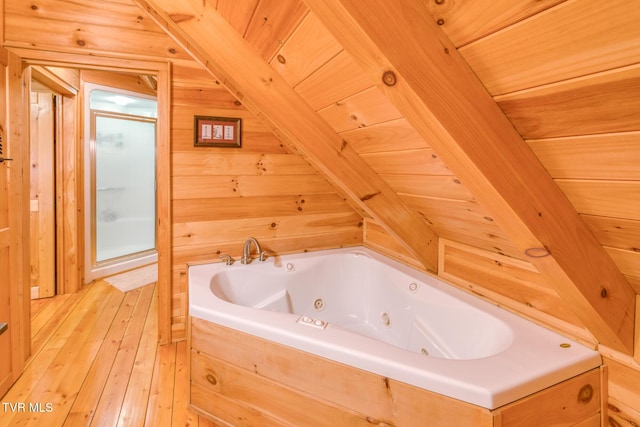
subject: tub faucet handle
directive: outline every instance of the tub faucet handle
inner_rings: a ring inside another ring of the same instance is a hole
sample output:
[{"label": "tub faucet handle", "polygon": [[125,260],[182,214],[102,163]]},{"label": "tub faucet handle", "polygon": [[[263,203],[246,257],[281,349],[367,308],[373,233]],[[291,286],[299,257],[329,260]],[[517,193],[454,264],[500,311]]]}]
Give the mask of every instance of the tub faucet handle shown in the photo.
[{"label": "tub faucet handle", "polygon": [[259,261],[264,262],[269,254],[267,251],[261,251],[259,255]]},{"label": "tub faucet handle", "polygon": [[225,260],[226,265],[232,265],[234,262],[233,258],[228,254],[221,254],[218,259]]}]

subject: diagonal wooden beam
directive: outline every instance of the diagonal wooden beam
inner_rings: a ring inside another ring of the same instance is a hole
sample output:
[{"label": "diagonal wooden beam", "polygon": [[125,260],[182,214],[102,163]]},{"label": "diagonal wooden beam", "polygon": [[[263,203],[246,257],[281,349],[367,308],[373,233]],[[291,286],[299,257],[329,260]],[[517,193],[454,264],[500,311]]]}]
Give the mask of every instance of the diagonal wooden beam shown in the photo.
[{"label": "diagonal wooden beam", "polygon": [[178,43],[200,63],[278,136],[305,157],[343,195],[356,207],[379,222],[386,230],[400,241],[431,271],[437,271],[437,236],[420,214],[408,207],[405,203],[378,175],[286,82],[239,34],[215,9],[210,2],[199,0],[133,0]]},{"label": "diagonal wooden beam", "polygon": [[633,353],[633,337],[635,293],[619,270],[533,153],[493,100],[482,84],[429,14],[422,0],[405,0],[398,2],[383,0],[304,0],[307,4],[346,49],[366,70],[409,121],[426,139],[447,165],[467,186],[482,205],[489,209],[496,221],[554,287],[562,298],[569,302],[581,320],[603,344],[628,353]]}]

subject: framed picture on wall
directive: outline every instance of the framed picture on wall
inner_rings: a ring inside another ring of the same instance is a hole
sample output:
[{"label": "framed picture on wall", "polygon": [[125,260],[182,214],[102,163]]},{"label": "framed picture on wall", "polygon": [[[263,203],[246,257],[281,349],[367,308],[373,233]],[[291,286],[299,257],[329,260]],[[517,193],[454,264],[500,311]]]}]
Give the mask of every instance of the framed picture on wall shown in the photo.
[{"label": "framed picture on wall", "polygon": [[241,118],[216,117],[208,116],[194,116],[194,146],[215,147],[241,147]]}]

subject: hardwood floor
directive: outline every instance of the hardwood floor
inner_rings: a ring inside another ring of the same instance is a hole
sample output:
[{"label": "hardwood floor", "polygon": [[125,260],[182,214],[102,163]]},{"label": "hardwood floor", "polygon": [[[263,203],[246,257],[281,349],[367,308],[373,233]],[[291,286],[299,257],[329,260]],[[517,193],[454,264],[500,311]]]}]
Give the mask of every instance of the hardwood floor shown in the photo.
[{"label": "hardwood floor", "polygon": [[0,426],[127,426],[190,426],[215,427],[215,425],[188,410],[187,342],[181,342],[163,346],[157,345],[157,287],[153,284],[125,293],[121,292],[103,281],[99,281],[74,294],[32,301],[32,355],[21,377],[0,401]]}]

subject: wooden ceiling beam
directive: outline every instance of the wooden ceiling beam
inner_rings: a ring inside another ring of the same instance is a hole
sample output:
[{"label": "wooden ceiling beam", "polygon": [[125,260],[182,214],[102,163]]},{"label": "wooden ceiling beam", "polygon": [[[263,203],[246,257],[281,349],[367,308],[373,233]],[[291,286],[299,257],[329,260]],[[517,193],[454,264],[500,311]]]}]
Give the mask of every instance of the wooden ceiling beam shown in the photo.
[{"label": "wooden ceiling beam", "polygon": [[133,0],[141,8],[196,60],[201,64],[249,110],[258,116],[277,136],[309,161],[353,206],[375,219],[392,235],[405,245],[428,270],[437,271],[437,236],[422,216],[410,208],[389,186],[289,85],[241,36],[215,9],[210,3],[199,0]]},{"label": "wooden ceiling beam", "polygon": [[454,46],[433,20],[422,0],[405,0],[398,2],[383,0],[305,0],[310,9],[385,92],[388,97],[481,203],[513,241],[570,305],[581,320],[602,343],[629,354],[633,352],[633,338],[635,293],[619,270],[533,153],[517,132]]}]

